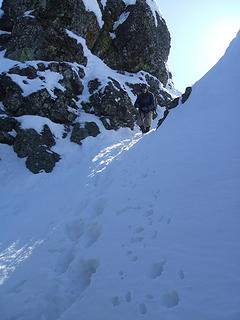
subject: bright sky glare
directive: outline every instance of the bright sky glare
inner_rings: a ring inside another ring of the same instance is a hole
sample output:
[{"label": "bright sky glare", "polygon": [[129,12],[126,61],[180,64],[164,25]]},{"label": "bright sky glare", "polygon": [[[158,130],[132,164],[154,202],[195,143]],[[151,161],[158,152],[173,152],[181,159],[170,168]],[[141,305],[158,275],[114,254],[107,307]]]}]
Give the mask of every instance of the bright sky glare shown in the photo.
[{"label": "bright sky glare", "polygon": [[235,37],[240,27],[240,0],[203,0],[199,1],[185,0],[156,0],[158,1],[172,38],[171,46],[171,50],[168,63],[173,76],[173,80],[176,88],[182,91],[188,86],[193,84],[198,80],[221,58],[232,39]]}]

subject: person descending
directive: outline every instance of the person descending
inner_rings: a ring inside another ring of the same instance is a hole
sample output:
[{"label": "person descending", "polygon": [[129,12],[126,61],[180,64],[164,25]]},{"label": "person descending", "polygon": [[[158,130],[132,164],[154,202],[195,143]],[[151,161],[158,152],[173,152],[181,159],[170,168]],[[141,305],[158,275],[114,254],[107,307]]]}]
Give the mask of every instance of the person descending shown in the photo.
[{"label": "person descending", "polygon": [[153,111],[155,108],[154,102],[154,98],[153,94],[148,91],[148,88],[146,84],[141,85],[141,94],[138,95],[135,103],[134,106],[140,110],[138,112],[137,123],[143,133],[147,133],[150,129],[152,123]]}]

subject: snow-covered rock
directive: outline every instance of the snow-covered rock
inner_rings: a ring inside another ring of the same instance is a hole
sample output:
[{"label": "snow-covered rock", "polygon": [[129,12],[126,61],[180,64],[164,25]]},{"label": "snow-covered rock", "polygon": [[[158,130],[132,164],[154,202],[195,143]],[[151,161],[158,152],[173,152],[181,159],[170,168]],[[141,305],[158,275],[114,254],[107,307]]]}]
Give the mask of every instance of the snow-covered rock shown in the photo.
[{"label": "snow-covered rock", "polygon": [[[141,83],[148,83],[150,90],[154,93],[159,110],[159,118],[178,93],[174,88],[166,64],[170,46],[170,36],[166,25],[154,0],[148,1],[142,0],[130,1],[114,0],[102,1],[64,0],[60,2],[53,0],[46,1],[24,0],[3,0],[3,14],[0,20],[0,27],[4,30],[0,36],[0,90],[1,112],[11,117],[18,117],[29,115],[46,118],[55,123],[63,125],[65,138],[75,127],[86,130],[79,137],[91,136],[90,131],[84,129],[93,119],[88,119],[85,125],[84,120],[84,113],[95,115],[95,119],[99,119],[103,125],[103,130],[117,130],[122,127],[127,127],[133,130],[136,122],[136,110],[133,105]],[[1,140],[12,144],[15,137],[2,132]],[[72,142],[80,139],[71,138]]]}]

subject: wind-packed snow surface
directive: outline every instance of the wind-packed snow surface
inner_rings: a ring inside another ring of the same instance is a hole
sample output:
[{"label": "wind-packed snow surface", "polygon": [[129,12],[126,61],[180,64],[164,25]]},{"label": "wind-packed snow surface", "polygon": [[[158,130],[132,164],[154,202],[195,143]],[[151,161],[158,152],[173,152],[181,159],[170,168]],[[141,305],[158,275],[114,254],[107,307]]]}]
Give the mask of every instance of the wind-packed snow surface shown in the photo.
[{"label": "wind-packed snow surface", "polygon": [[239,130],[240,34],[231,44],[224,57],[193,88],[192,96],[185,104],[172,111],[160,129],[143,136],[137,131],[132,133],[126,128],[113,133],[103,133],[96,138],[89,138],[81,147],[62,139],[55,148],[63,157],[52,174],[33,175],[24,167],[24,160],[18,160],[9,146],[0,146],[1,157],[0,248],[0,320],[139,320],[240,320],[240,248],[239,181],[240,165]]}]

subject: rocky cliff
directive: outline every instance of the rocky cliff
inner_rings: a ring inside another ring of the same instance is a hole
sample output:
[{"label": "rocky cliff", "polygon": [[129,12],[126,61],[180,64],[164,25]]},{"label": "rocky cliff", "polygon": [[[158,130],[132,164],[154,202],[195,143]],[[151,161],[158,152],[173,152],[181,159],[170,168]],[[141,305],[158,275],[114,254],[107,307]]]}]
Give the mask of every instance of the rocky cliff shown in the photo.
[{"label": "rocky cliff", "polygon": [[[147,83],[155,95],[158,106],[168,108],[176,96],[166,64],[170,48],[170,36],[165,22],[157,8],[155,1],[143,0],[95,0],[90,3],[84,0],[3,0],[0,24],[0,47],[1,51],[0,98],[1,103],[0,132],[0,142],[11,145],[19,157],[26,158],[26,165],[34,173],[44,170],[49,173],[61,156],[51,150],[58,139],[51,128],[51,124],[59,124],[63,129],[61,138],[70,137],[70,141],[80,144],[87,136],[96,136],[101,132],[96,119],[100,119],[104,130],[116,130],[122,127],[134,128],[136,117],[136,111],[133,105],[141,83]],[[24,127],[21,122],[31,115],[37,119],[41,116],[42,129],[37,131],[31,123]]]}]

